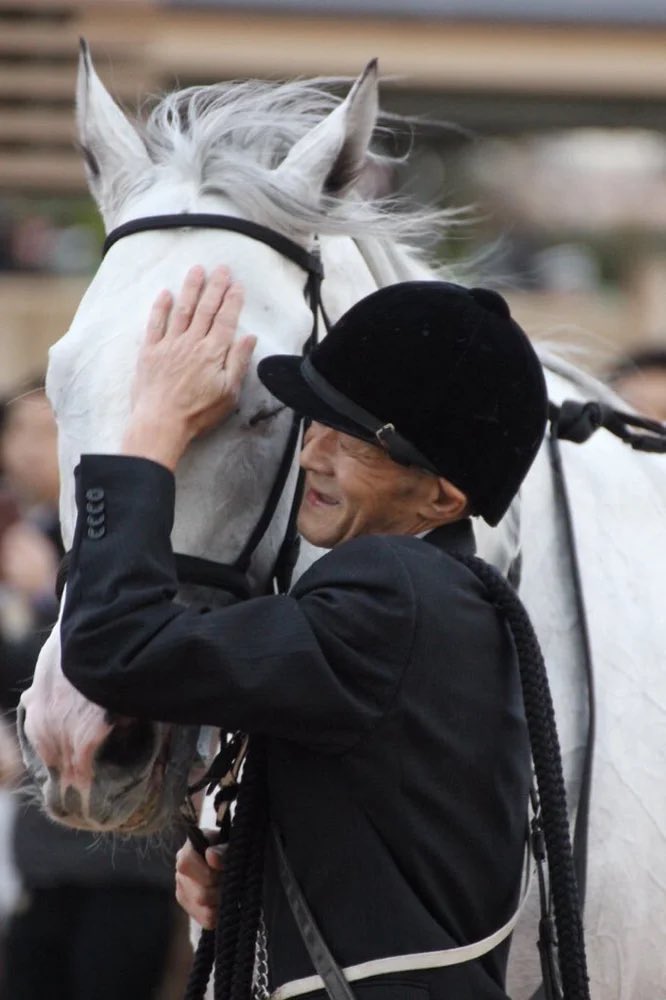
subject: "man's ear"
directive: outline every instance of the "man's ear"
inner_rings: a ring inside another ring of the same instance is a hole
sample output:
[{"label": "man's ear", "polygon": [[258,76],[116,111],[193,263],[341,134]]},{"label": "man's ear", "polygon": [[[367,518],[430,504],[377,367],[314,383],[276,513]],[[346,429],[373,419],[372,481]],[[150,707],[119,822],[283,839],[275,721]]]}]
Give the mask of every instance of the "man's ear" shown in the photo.
[{"label": "man's ear", "polygon": [[469,514],[469,500],[465,493],[444,477],[440,477],[432,480],[431,488],[426,503],[425,513],[429,520],[442,524],[459,520]]}]

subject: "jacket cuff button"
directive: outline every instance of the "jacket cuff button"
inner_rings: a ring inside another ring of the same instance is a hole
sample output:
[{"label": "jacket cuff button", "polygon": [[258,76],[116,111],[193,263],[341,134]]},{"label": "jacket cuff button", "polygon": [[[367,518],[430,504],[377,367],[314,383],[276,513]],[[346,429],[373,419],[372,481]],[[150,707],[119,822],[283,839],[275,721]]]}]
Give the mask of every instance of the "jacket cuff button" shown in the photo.
[{"label": "jacket cuff button", "polygon": [[97,502],[103,500],[105,495],[104,490],[100,487],[86,489],[85,498],[88,501]]}]

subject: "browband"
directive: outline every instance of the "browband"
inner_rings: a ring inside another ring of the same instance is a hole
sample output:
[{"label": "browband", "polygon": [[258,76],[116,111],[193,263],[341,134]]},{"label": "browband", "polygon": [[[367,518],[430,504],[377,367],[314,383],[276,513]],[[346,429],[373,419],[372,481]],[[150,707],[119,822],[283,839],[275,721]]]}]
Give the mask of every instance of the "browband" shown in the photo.
[{"label": "browband", "polygon": [[323,278],[323,266],[319,253],[309,251],[287,237],[267,227],[254,222],[236,217],[211,213],[178,213],[138,218],[118,226],[107,235],[103,245],[102,257],[106,255],[111,247],[118,241],[126,236],[141,232],[180,228],[199,228],[220,229],[239,233],[264,243],[294,262],[304,270]]}]

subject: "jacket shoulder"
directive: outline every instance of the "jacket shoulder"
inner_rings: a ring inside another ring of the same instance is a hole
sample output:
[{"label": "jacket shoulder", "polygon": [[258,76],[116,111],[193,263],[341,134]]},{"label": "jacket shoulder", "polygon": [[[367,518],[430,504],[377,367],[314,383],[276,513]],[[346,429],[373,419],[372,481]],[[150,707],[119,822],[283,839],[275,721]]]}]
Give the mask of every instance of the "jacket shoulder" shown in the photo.
[{"label": "jacket shoulder", "polygon": [[361,587],[381,585],[382,589],[389,587],[398,591],[411,592],[413,588],[409,573],[402,560],[398,536],[376,535],[366,535],[340,544],[327,552],[310,565],[294,585],[291,592],[293,596],[298,597],[324,584],[345,583]]}]

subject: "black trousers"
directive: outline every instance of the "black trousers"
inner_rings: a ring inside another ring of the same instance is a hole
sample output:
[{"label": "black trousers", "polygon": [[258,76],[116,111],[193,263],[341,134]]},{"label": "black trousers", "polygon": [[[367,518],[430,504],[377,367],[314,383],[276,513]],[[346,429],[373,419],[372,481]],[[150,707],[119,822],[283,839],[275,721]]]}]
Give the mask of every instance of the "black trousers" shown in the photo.
[{"label": "black trousers", "polygon": [[171,936],[172,893],[167,889],[137,887],[90,888],[69,886],[31,891],[28,909],[11,919],[5,938],[3,1000],[152,1000],[161,983]]}]

